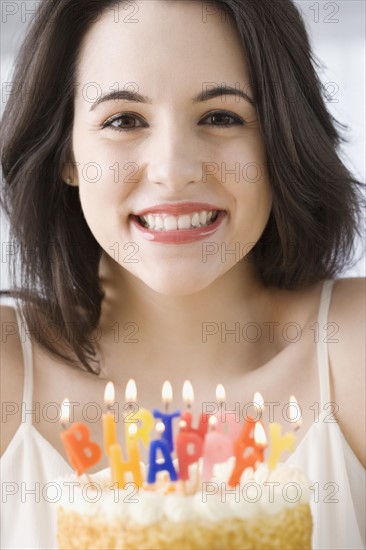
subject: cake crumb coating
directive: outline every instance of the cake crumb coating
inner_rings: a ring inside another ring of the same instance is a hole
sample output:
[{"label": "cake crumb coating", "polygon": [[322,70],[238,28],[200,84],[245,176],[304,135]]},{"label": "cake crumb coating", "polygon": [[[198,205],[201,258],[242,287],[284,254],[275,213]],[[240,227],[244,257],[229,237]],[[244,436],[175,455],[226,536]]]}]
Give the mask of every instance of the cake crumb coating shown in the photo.
[{"label": "cake crumb coating", "polygon": [[251,519],[233,519],[215,522],[210,522],[199,519],[193,521],[177,523],[166,519],[157,523],[146,526],[135,523],[130,520],[108,520],[104,517],[87,517],[60,507],[57,511],[58,532],[57,537],[59,550],[149,550],[153,549],[190,550],[202,549],[253,550],[273,549],[284,550],[311,550],[312,519],[309,504],[300,503],[293,507],[287,508],[272,516],[259,514]]}]

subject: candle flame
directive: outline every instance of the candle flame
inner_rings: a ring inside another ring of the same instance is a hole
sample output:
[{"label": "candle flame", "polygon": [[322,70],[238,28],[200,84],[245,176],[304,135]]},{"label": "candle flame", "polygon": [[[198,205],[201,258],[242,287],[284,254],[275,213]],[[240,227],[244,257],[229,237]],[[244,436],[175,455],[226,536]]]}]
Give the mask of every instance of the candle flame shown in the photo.
[{"label": "candle flame", "polygon": [[255,392],[253,400],[253,403],[257,404],[261,409],[263,412],[264,406],[264,400],[260,392]]},{"label": "candle flame", "polygon": [[190,381],[186,380],[183,385],[183,391],[182,389],[183,399],[184,403],[188,406],[191,406],[193,402],[194,398],[194,394],[192,385]]},{"label": "candle flame", "polygon": [[165,425],[164,424],[162,421],[158,421],[156,424],[155,429],[159,434],[161,434],[163,433],[165,429]]},{"label": "candle flame", "polygon": [[218,421],[217,420],[216,416],[212,415],[209,418],[208,423],[209,421],[209,425],[211,428],[215,428],[215,425],[216,427]]},{"label": "candle flame", "polygon": [[163,385],[162,392],[162,399],[163,403],[167,405],[170,403],[171,403],[173,396],[172,387],[169,381],[165,381]]},{"label": "candle flame", "polygon": [[291,395],[289,401],[290,405],[289,410],[290,421],[296,424],[296,429],[297,429],[302,425],[302,421],[301,410],[297,401],[294,395]]},{"label": "candle flame", "polygon": [[137,426],[137,423],[132,423],[129,425],[128,432],[130,436],[134,436],[137,432],[138,428]]},{"label": "candle flame", "polygon": [[223,385],[222,384],[218,384],[216,388],[216,400],[221,403],[222,403],[225,401],[226,397],[226,393]]},{"label": "candle flame", "polygon": [[254,438],[256,445],[265,446],[266,446],[267,442],[267,440],[264,429],[261,423],[260,422],[256,422],[254,429]]},{"label": "candle flame", "polygon": [[61,424],[65,424],[69,422],[70,416],[70,402],[68,398],[65,398],[63,401],[61,408],[61,415],[60,420]]},{"label": "candle flame", "polygon": [[112,407],[114,403],[115,397],[115,393],[114,386],[112,382],[108,382],[105,389],[104,398],[105,403],[107,407]]},{"label": "candle flame", "polygon": [[135,381],[132,379],[130,379],[127,384],[126,387],[125,394],[125,398],[126,402],[136,402],[137,396],[137,390]]}]

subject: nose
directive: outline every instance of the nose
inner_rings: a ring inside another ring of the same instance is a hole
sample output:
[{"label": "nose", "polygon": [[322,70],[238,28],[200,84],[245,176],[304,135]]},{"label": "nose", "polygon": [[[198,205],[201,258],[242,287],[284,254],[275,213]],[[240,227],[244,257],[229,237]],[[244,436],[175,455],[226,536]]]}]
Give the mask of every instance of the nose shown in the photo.
[{"label": "nose", "polygon": [[202,153],[196,136],[186,128],[178,127],[175,120],[175,125],[171,122],[160,129],[155,136],[151,137],[149,159],[147,163],[147,177],[150,182],[160,186],[170,192],[175,192],[182,191],[187,185],[191,185],[202,181],[202,162],[199,160]]}]

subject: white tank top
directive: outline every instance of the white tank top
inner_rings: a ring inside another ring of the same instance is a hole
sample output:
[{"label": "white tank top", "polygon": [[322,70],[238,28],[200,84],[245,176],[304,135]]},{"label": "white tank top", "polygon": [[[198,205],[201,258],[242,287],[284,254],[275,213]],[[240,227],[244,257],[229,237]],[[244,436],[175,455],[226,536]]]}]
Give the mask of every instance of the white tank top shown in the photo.
[{"label": "white tank top", "polygon": [[[365,549],[365,470],[343,435],[338,423],[324,421],[332,411],[326,407],[331,401],[330,394],[327,344],[319,337],[317,350],[321,400],[319,417],[312,425],[294,453],[288,458],[287,463],[301,466],[314,484],[311,505],[314,524],[313,549]],[[60,454],[37,430],[32,423],[32,415],[27,413],[1,459],[1,546],[3,550],[19,549],[48,550],[57,549],[55,517],[53,501],[57,501],[58,495],[52,482],[58,477],[71,474],[73,470]],[[25,411],[31,411],[33,383],[31,339],[22,337],[25,372],[23,399]],[[334,280],[324,281],[318,316],[319,327],[324,327],[327,321],[331,293]],[[17,310],[17,316],[20,334],[21,320]]]}]

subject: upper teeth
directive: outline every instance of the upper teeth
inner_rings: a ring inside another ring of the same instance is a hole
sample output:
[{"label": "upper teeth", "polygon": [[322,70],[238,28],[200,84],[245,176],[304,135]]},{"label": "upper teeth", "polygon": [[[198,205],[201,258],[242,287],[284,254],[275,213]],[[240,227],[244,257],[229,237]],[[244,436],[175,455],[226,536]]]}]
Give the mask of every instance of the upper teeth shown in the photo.
[{"label": "upper teeth", "polygon": [[156,214],[147,214],[139,217],[142,222],[150,229],[163,231],[164,230],[168,231],[182,229],[187,229],[200,227],[208,225],[211,220],[217,215],[218,211],[205,211],[191,213],[178,216],[174,216],[166,213]]}]

